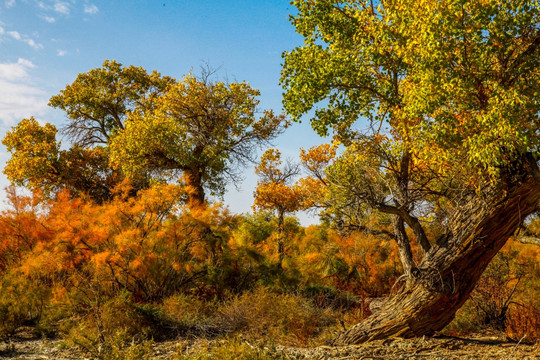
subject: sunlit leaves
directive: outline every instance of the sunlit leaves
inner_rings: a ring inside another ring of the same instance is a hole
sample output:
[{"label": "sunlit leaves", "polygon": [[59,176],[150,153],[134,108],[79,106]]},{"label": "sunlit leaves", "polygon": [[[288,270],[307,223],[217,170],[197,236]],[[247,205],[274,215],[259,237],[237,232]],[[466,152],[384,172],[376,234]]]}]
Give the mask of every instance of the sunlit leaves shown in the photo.
[{"label": "sunlit leaves", "polygon": [[523,0],[510,2],[497,0],[428,2],[412,0],[373,3],[368,1],[293,1],[299,12],[291,20],[305,40],[305,45],[284,54],[285,60],[281,81],[285,89],[284,106],[296,119],[318,105],[312,124],[321,134],[333,129],[344,139],[355,135],[354,123],[363,117],[371,121],[369,132],[387,131],[398,141],[403,142],[415,158],[437,163],[431,170],[441,168],[441,176],[454,176],[449,167],[469,167],[468,174],[496,176],[500,168],[525,152],[538,150],[539,74],[539,37],[540,9],[537,1]]},{"label": "sunlit leaves", "polygon": [[[162,93],[174,80],[169,77],[163,77],[156,71],[149,74],[141,67],[130,66],[124,67],[119,62],[106,60],[101,68],[96,68],[78,75],[77,79],[58,94],[51,98],[49,105],[64,110],[68,118],[68,122],[64,130],[71,140],[82,147],[108,143],[112,135],[123,128],[127,113],[141,107],[144,101],[152,98]],[[144,106],[150,106],[152,101],[146,101]]]},{"label": "sunlit leaves", "polygon": [[[183,186],[156,184],[148,189],[139,191],[137,196],[130,196],[129,184],[123,183],[115,192],[115,198],[103,204],[97,204],[82,198],[72,198],[65,192],[58,194],[55,200],[45,203],[46,210],[41,217],[33,211],[23,212],[24,208],[31,205],[17,205],[21,214],[15,217],[12,213],[3,215],[2,220],[9,220],[12,224],[0,222],[0,232],[5,235],[5,243],[0,241],[0,271],[3,264],[18,264],[24,275],[49,279],[60,279],[56,286],[83,292],[96,285],[106,293],[127,289],[137,298],[149,300],[177,289],[196,272],[206,271],[212,246],[225,247],[235,222],[234,216],[217,204],[204,209],[187,210],[182,204],[186,195]],[[207,229],[211,229],[214,245],[204,235]]]},{"label": "sunlit leaves", "polygon": [[12,155],[11,159],[7,162],[4,172],[11,181],[18,185],[23,185],[35,189],[43,189],[49,192],[55,184],[59,175],[58,168],[58,158],[60,150],[60,145],[56,140],[56,135],[57,131],[54,125],[48,124],[42,126],[33,118],[23,119],[18,125],[8,132],[2,142],[7,148]]},{"label": "sunlit leaves", "polygon": [[94,201],[101,202],[110,198],[112,189],[119,180],[120,175],[109,167],[109,157],[108,150],[102,147],[82,148],[76,145],[66,150],[60,150],[60,143],[56,139],[56,126],[47,123],[41,126],[34,118],[24,119],[7,134],[3,141],[12,156],[8,161],[4,171],[10,181],[17,185],[26,187],[34,191],[40,191],[49,196],[54,196],[57,191],[64,189],[71,191],[73,195],[88,194]]},{"label": "sunlit leaves", "polygon": [[195,188],[200,202],[204,200],[203,186],[213,194],[222,195],[224,190],[226,178],[238,179],[237,167],[252,159],[254,149],[280,133],[286,123],[284,116],[275,116],[270,110],[258,116],[257,111],[259,91],[252,88],[246,83],[230,83],[218,82],[212,83],[207,79],[198,79],[192,75],[187,75],[183,80],[168,88],[167,92],[161,96],[152,99],[153,104],[152,108],[131,113],[124,128],[111,142],[112,163],[121,168],[132,177],[146,170],[159,176],[183,172],[185,181]]},{"label": "sunlit leaves", "polygon": [[6,190],[9,207],[0,214],[0,273],[7,269],[19,266],[23,261],[27,253],[32,250],[35,245],[41,242],[46,242],[52,234],[42,223],[43,219],[42,208],[41,203],[43,199],[39,192],[35,192],[29,196],[20,194],[14,186],[9,186]]},{"label": "sunlit leaves", "polygon": [[265,210],[275,210],[282,218],[284,213],[294,212],[302,208],[302,200],[304,195],[298,183],[294,183],[295,177],[299,174],[299,170],[298,166],[288,162],[282,166],[281,153],[275,149],[269,149],[262,155],[260,163],[255,170],[260,179],[254,194],[255,199],[253,207]]}]

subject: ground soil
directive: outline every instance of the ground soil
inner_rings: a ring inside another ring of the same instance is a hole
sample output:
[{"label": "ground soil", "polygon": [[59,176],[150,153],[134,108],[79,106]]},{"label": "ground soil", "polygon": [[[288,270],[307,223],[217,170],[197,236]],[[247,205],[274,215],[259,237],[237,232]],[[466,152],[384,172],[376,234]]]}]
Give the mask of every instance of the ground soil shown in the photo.
[{"label": "ground soil", "polygon": [[[382,359],[411,359],[442,360],[493,359],[540,360],[540,344],[527,344],[510,341],[501,336],[489,336],[460,338],[456,337],[439,336],[434,338],[398,339],[389,339],[382,341],[376,341],[357,346],[350,346],[337,348],[324,346],[309,348],[278,346],[265,350],[282,355],[286,359],[315,359],[319,360],[334,359],[344,360],[349,359],[377,360]],[[53,359],[58,360],[91,359],[88,355],[83,354],[76,349],[67,347],[60,339],[40,339],[32,336],[30,331],[20,333],[8,342],[0,343],[0,358],[10,359],[33,360]],[[186,339],[180,339],[175,341],[156,342],[152,345],[154,354],[152,359],[170,359],[181,353],[185,355],[196,355],[201,353],[201,349],[207,349],[210,344],[208,340]],[[224,340],[212,340],[218,342]]]}]

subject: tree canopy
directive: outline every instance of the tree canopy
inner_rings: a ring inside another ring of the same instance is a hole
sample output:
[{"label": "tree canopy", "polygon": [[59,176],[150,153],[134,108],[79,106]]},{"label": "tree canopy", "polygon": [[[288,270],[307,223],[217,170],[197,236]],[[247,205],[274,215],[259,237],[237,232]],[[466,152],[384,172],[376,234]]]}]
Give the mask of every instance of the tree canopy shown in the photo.
[{"label": "tree canopy", "polygon": [[281,82],[285,89],[284,106],[296,121],[315,107],[312,125],[322,135],[332,130],[349,149],[328,169],[332,191],[334,214],[356,217],[339,210],[356,208],[359,213],[366,213],[366,207],[395,215],[412,228],[425,251],[431,247],[421,228],[419,216],[438,210],[439,221],[453,211],[449,199],[463,198],[465,193],[477,191],[487,183],[499,182],[502,169],[522,159],[525,153],[537,155],[540,137],[538,132],[540,103],[539,61],[540,35],[539,25],[540,9],[535,1],[447,1],[432,3],[413,1],[321,1],[294,1],[299,13],[292,17],[293,24],[304,39],[304,45],[285,53]]},{"label": "tree canopy", "polygon": [[129,112],[139,108],[144,105],[148,106],[152,103],[148,100],[163,93],[170,84],[174,83],[174,79],[154,71],[150,75],[141,67],[130,66],[124,67],[119,63],[113,60],[105,60],[102,66],[78,75],[75,81],[50,99],[49,105],[65,111],[68,121],[63,130],[71,142],[82,147],[97,145],[106,145],[114,134],[118,131],[124,129],[124,122]]},{"label": "tree canopy", "polygon": [[116,135],[111,144],[112,163],[121,168],[132,177],[142,171],[148,171],[159,176],[182,173],[184,181],[191,189],[191,200],[201,203],[205,200],[205,188],[215,195],[222,195],[226,184],[225,179],[231,179],[235,184],[239,179],[238,167],[253,159],[255,149],[266,143],[282,131],[287,122],[283,115],[274,115],[272,111],[264,111],[261,116],[257,116],[259,91],[244,82],[240,83],[210,82],[207,78],[199,79],[190,74],[169,88],[165,94],[152,100],[154,105],[143,110],[130,113],[125,128]]},{"label": "tree canopy", "polygon": [[56,126],[47,123],[41,126],[35,118],[23,119],[23,120],[8,133],[2,141],[12,155],[5,167],[4,172],[13,184],[41,192],[48,197],[52,197],[60,190],[67,189],[77,196],[84,194],[88,195],[94,200],[100,203],[110,198],[114,187],[122,179],[122,175],[110,168],[108,160],[108,151],[106,147],[98,146],[91,148],[84,148],[78,145],[74,145],[68,149],[61,149],[61,143],[56,139],[57,131]]},{"label": "tree canopy", "polygon": [[[468,167],[494,175],[499,167],[526,152],[538,152],[539,71],[539,4],[535,1],[452,1],[425,2],[413,0],[372,2],[320,0],[316,1],[293,1],[299,12],[291,19],[297,30],[305,39],[304,45],[286,53],[281,82],[285,89],[284,106],[295,120],[324,100],[329,103],[316,109],[312,122],[318,133],[325,134],[332,128],[344,139],[366,136],[383,135],[414,154],[417,162],[428,161],[437,173],[446,174],[453,166]],[[368,131],[361,133],[354,124],[363,118],[369,122]]]},{"label": "tree canopy", "polygon": [[65,110],[68,123],[61,129],[72,148],[61,150],[56,127],[50,124],[41,125],[33,118],[25,119],[10,131],[3,141],[12,155],[5,170],[9,179],[18,185],[43,190],[50,195],[65,187],[76,194],[86,193],[96,200],[101,201],[112,198],[112,188],[126,177],[130,178],[135,191],[149,186],[152,181],[182,181],[188,188],[189,203],[204,204],[206,191],[218,196],[223,194],[228,179],[237,184],[241,179],[240,168],[248,162],[254,162],[255,149],[264,145],[280,133],[289,124],[284,115],[276,115],[271,111],[260,111],[258,107],[260,92],[246,83],[229,83],[211,80],[212,71],[204,70],[200,78],[190,74],[179,80],[153,72],[149,74],[142,67],[126,66],[106,59],[103,66],[78,75],[75,81],[50,99],[49,105]]}]

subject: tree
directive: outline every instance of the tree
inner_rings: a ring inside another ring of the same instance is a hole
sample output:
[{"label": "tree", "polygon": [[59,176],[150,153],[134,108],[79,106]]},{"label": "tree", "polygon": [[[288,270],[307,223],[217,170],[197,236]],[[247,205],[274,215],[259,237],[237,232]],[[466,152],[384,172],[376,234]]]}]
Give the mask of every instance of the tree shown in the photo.
[{"label": "tree", "polygon": [[[142,111],[144,107],[152,106],[152,99],[165,91],[175,80],[169,77],[163,77],[155,71],[149,74],[142,68],[133,66],[125,67],[114,61],[105,60],[103,66],[78,75],[75,81],[50,99],[49,106],[65,110],[68,121],[62,130],[71,146],[68,150],[60,150],[60,143],[56,138],[57,130],[55,126],[48,123],[42,126],[34,118],[24,119],[7,134],[2,141],[12,155],[4,171],[10,181],[34,190],[38,189],[50,196],[63,188],[68,188],[75,196],[85,193],[98,202],[112,199],[111,190],[124,178],[123,174],[109,167],[109,141],[116,133],[124,128],[124,122],[129,112]],[[136,180],[136,190],[147,186],[147,180],[145,176]]]},{"label": "tree", "polygon": [[50,124],[42,126],[32,117],[28,119],[24,119],[10,131],[8,131],[2,142],[13,156],[9,159],[3,172],[7,175],[8,179],[18,185],[23,185],[33,189],[42,189],[48,192],[57,183],[58,173],[58,159],[60,151],[60,145],[56,140],[56,135],[57,131],[55,126]]},{"label": "tree", "polygon": [[[406,337],[432,334],[447,325],[468,297],[486,266],[526,218],[537,209],[540,193],[540,175],[537,162],[540,137],[538,133],[540,102],[540,8],[537,2],[524,0],[508,2],[495,0],[426,2],[414,0],[380,1],[293,0],[298,10],[292,21],[297,30],[305,39],[304,45],[286,53],[282,75],[285,108],[296,120],[323,101],[323,106],[316,109],[311,125],[322,135],[333,129],[348,149],[326,172],[330,187],[341,192],[341,207],[353,206],[360,211],[378,211],[393,215],[394,232],[405,272],[406,282],[381,310],[336,338],[332,344],[341,345],[398,335]],[[422,214],[439,220],[442,235],[430,239],[425,235]],[[413,262],[405,226],[410,227],[423,252],[421,261]],[[354,128],[361,118],[369,124],[363,132]]]},{"label": "tree", "polygon": [[254,204],[254,208],[265,210],[275,211],[277,218],[277,232],[276,236],[277,240],[278,264],[281,268],[285,253],[285,241],[284,237],[285,215],[303,209],[304,190],[298,182],[293,183],[294,178],[300,173],[300,166],[289,161],[280,169],[282,163],[280,150],[272,149],[268,149],[262,156],[259,164],[254,171],[260,177],[254,195],[255,199]]},{"label": "tree", "polygon": [[231,179],[235,184],[239,178],[238,167],[252,160],[255,148],[266,143],[282,131],[287,122],[283,115],[275,116],[272,111],[265,111],[260,117],[256,117],[259,91],[252,88],[246,83],[210,82],[207,76],[200,79],[188,74],[183,80],[169,87],[166,93],[154,99],[154,105],[131,113],[126,121],[125,128],[114,137],[111,144],[111,161],[131,177],[143,171],[153,173],[157,178],[181,173],[185,184],[189,189],[189,204],[191,208],[202,206],[205,202],[205,189],[216,195],[221,195],[224,191],[226,179]]},{"label": "tree", "polygon": [[16,185],[26,187],[34,191],[40,191],[49,197],[62,189],[68,189],[74,195],[88,194],[95,201],[102,202],[110,198],[112,189],[119,179],[119,175],[109,167],[107,149],[103,147],[96,147],[89,149],[84,149],[76,145],[67,150],[61,150],[61,144],[56,139],[57,130],[55,126],[48,123],[42,126],[33,118],[23,120],[10,131],[6,135],[2,142],[12,155],[5,167],[4,172],[10,181]]}]

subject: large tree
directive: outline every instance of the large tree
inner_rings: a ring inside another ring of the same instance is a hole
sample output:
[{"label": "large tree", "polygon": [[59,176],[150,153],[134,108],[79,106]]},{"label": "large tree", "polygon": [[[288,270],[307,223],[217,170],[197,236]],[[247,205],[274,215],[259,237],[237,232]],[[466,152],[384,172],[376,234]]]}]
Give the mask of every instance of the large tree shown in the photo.
[{"label": "large tree", "polygon": [[105,60],[103,66],[78,75],[75,81],[50,99],[49,105],[66,111],[67,122],[61,129],[72,148],[61,150],[56,127],[50,124],[41,125],[33,118],[23,120],[9,132],[3,141],[12,155],[4,171],[12,182],[34,189],[40,189],[51,195],[62,188],[67,188],[76,194],[86,193],[99,202],[110,199],[112,188],[127,176],[136,190],[149,186],[151,181],[176,180],[181,174],[188,189],[189,203],[194,206],[205,202],[205,190],[218,195],[223,193],[227,179],[237,183],[240,179],[240,167],[249,161],[254,161],[255,148],[267,143],[283,130],[288,123],[283,115],[274,115],[271,110],[258,113],[259,92],[246,83],[226,83],[221,81],[211,82],[212,71],[204,69],[200,79],[190,74],[180,81],[154,71],[149,73],[141,67],[125,66],[114,61]]},{"label": "large tree", "polygon": [[215,195],[223,195],[227,180],[237,183],[240,178],[239,170],[246,162],[253,161],[256,148],[267,143],[282,131],[287,122],[283,115],[274,115],[272,111],[264,111],[258,115],[259,92],[246,83],[228,83],[221,81],[212,81],[206,72],[200,79],[190,74],[168,88],[166,93],[151,99],[153,106],[147,106],[143,103],[136,111],[131,112],[125,122],[125,128],[118,132],[110,145],[112,162],[130,176],[135,176],[141,172],[148,172],[159,178],[181,175],[188,190],[188,205],[193,208],[205,204],[207,191]]},{"label": "large tree", "polygon": [[[446,326],[468,297],[487,264],[528,216],[536,210],[540,197],[540,174],[538,170],[540,91],[540,6],[537,1],[463,0],[446,0],[431,2],[415,0],[380,1],[294,0],[298,12],[291,21],[305,40],[304,45],[286,53],[282,75],[285,108],[296,120],[316,106],[311,125],[322,135],[333,129],[338,137],[349,148],[327,170],[325,181],[334,197],[331,207],[335,216],[356,212],[379,211],[393,215],[394,237],[398,244],[406,281],[380,311],[337,337],[332,344],[340,345],[393,336],[430,335]],[[430,240],[424,230],[423,216],[438,220],[441,235]],[[410,249],[410,241],[417,241],[423,251],[420,261],[415,262]],[[413,238],[408,237],[407,227],[412,230]]]},{"label": "large tree", "polygon": [[[46,195],[53,195],[62,188],[66,188],[76,195],[85,193],[99,203],[112,197],[112,188],[124,179],[124,174],[110,167],[108,146],[112,137],[124,128],[124,122],[129,112],[140,111],[153,104],[152,100],[164,92],[175,80],[166,76],[162,76],[155,71],[149,74],[141,67],[129,66],[125,67],[115,61],[105,60],[103,66],[78,75],[75,81],[50,99],[49,105],[65,111],[67,122],[61,129],[70,147],[66,150],[62,150],[55,125],[50,124],[40,125],[34,118],[24,119],[11,130],[2,141],[12,155],[3,171],[14,184],[25,186],[32,189],[44,191]],[[149,184],[144,175],[132,183],[137,190]]]}]

